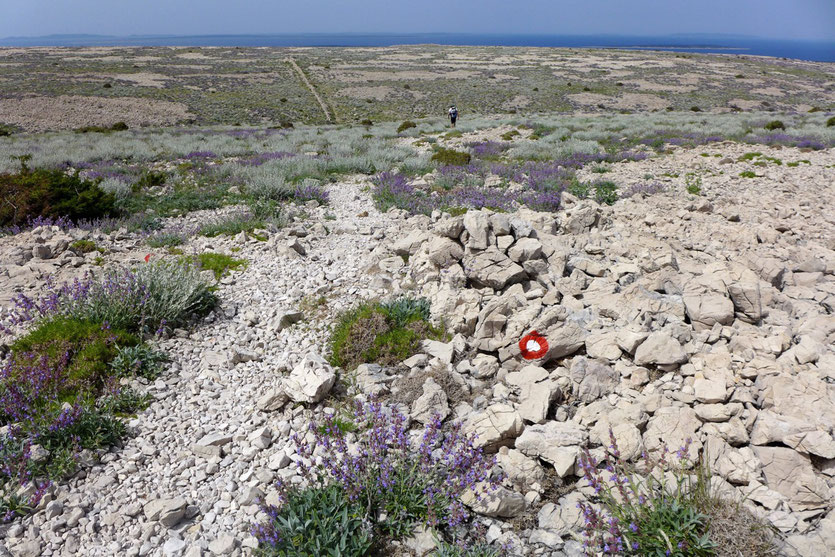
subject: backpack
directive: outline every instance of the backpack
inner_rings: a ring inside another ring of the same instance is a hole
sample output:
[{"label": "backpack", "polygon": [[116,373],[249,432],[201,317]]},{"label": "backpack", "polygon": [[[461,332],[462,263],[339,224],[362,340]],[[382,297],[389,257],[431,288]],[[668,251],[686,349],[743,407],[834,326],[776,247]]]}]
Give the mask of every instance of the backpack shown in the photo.
[{"label": "backpack", "polygon": [[458,114],[457,108],[453,107],[450,110],[450,116],[454,118],[457,118]]}]

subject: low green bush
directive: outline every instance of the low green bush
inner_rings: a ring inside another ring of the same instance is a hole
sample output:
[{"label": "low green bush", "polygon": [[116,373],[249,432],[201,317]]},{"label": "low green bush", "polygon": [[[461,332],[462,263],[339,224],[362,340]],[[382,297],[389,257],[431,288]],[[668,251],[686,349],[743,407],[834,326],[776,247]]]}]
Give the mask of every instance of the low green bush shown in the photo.
[{"label": "low green bush", "polygon": [[592,184],[595,192],[595,198],[598,203],[609,205],[613,205],[618,199],[617,186],[614,182],[608,181],[597,181]]},{"label": "low green bush", "polygon": [[620,461],[617,445],[610,431],[612,458],[607,466],[610,471],[604,476],[599,464],[586,449],[581,455],[579,465],[582,475],[597,496],[592,500],[600,506],[584,502],[579,504],[585,521],[585,542],[590,551],[623,555],[707,557],[714,554],[715,544],[707,535],[709,517],[703,512],[711,498],[709,491],[710,475],[706,465],[698,466],[694,474],[686,457],[690,447],[690,440],[677,451],[679,463],[667,464],[667,448],[657,460],[647,455],[642,458],[646,461],[646,475],[638,475],[628,463]]},{"label": "low green bush", "polygon": [[407,130],[407,129],[416,128],[417,126],[416,122],[408,121],[409,120],[402,122],[397,129],[397,133],[401,133]]},{"label": "low green bush", "polygon": [[444,166],[465,166],[471,163],[471,153],[457,151],[445,148],[439,148],[432,156],[430,160]]},{"label": "low green bush", "polygon": [[577,179],[575,177],[567,187],[566,191],[570,194],[578,198],[583,199],[588,198],[591,189],[590,184],[581,182]]},{"label": "low green bush", "polygon": [[19,225],[35,217],[67,218],[73,221],[113,216],[117,213],[115,197],[99,188],[96,182],[81,179],[78,174],[68,175],[59,170],[29,169],[22,160],[20,172],[0,174],[0,226]]},{"label": "low green bush", "polygon": [[831,117],[826,121],[826,126],[829,127],[835,127],[835,116]]},{"label": "low green bush", "polygon": [[84,254],[89,253],[95,251],[102,251],[93,241],[89,240],[79,240],[72,242],[69,246],[72,251],[78,254]]},{"label": "low green bush", "polygon": [[351,501],[343,488],[335,483],[328,486],[314,487],[303,490],[289,490],[283,505],[270,516],[272,530],[264,536],[257,553],[262,557],[300,557],[304,556],[353,557],[364,557],[373,545],[372,531],[361,504]]},{"label": "low green bush", "polygon": [[744,171],[739,174],[740,177],[745,178],[753,178],[758,177],[756,173],[752,171]]},{"label": "low green bush", "polygon": [[773,121],[769,122],[763,127],[767,130],[772,131],[780,129],[781,130],[785,130],[785,125],[782,121],[778,120]]},{"label": "low green bush", "polygon": [[129,127],[125,122],[119,121],[110,126],[99,126],[93,125],[80,127],[73,130],[76,133],[82,134],[85,133],[107,133],[115,131],[124,131],[129,129]]},{"label": "low green bush", "polygon": [[118,346],[115,355],[109,363],[111,374],[120,377],[130,377],[137,376],[152,380],[159,376],[163,370],[164,364],[170,361],[169,357],[163,352],[157,350],[146,344],[138,344],[131,346]]},{"label": "low green bush", "polygon": [[450,542],[440,539],[436,541],[437,545],[435,550],[430,557],[502,557],[505,553],[502,548],[489,545],[485,542],[478,542],[473,544],[469,544],[456,542]]},{"label": "low green bush", "polygon": [[95,397],[103,388],[109,374],[109,364],[118,354],[118,346],[134,346],[140,343],[139,338],[123,328],[110,327],[95,321],[78,318],[59,316],[41,323],[33,330],[10,345],[14,357],[6,380],[16,381],[31,365],[44,365],[58,375],[50,381],[50,387],[39,393],[34,405],[50,402],[53,397],[60,402],[72,402],[79,398]]},{"label": "low green bush", "polygon": [[702,186],[702,179],[700,175],[691,172],[685,175],[685,187],[687,192],[692,195],[700,195]]},{"label": "low green bush", "polygon": [[205,270],[212,271],[216,279],[219,279],[230,271],[234,271],[247,266],[247,261],[243,259],[237,259],[224,254],[209,252],[203,252],[196,256],[196,261],[199,265],[201,269]]},{"label": "low green bush", "polygon": [[212,309],[217,301],[211,286],[202,276],[198,267],[187,262],[160,260],[138,265],[134,268],[112,268],[95,275],[90,273],[84,280],[69,284],[47,286],[41,300],[33,300],[22,294],[14,299],[16,319],[20,322],[48,320],[58,316],[93,323],[106,324],[114,329],[146,334],[155,332],[160,328],[172,328],[186,325],[195,316],[202,316]]},{"label": "low green bush", "polygon": [[184,244],[186,240],[185,236],[181,232],[175,231],[171,231],[167,232],[157,232],[148,236],[146,242],[150,248],[172,248]]},{"label": "low green bush", "polygon": [[501,139],[505,141],[510,141],[517,137],[521,135],[519,131],[515,129],[513,129],[501,135]]},{"label": "low green bush", "polygon": [[342,315],[337,322],[330,341],[331,353],[331,364],[350,370],[363,363],[378,363],[382,365],[394,365],[413,355],[418,351],[421,339],[441,339],[444,335],[444,331],[429,322],[429,307],[427,301],[402,298],[389,303],[367,302],[357,308]]}]

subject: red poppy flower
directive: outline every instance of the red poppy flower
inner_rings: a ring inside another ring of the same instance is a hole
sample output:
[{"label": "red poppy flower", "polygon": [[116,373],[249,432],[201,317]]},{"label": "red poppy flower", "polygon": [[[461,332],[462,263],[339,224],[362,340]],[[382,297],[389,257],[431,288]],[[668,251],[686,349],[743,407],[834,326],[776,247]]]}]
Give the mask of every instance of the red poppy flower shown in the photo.
[{"label": "red poppy flower", "polygon": [[523,358],[527,360],[533,360],[541,358],[548,352],[549,348],[547,341],[544,337],[540,335],[534,330],[520,340],[519,347]]},{"label": "red poppy flower", "polygon": [[144,258],[144,259],[147,264],[152,256],[152,254],[148,253]]}]

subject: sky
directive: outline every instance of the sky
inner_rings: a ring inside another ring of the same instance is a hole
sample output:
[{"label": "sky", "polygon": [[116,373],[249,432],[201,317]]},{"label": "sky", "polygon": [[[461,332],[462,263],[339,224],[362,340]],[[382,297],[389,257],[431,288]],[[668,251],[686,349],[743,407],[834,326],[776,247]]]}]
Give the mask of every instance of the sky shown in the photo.
[{"label": "sky", "polygon": [[200,34],[252,34],[372,32],[379,33],[437,32],[576,35],[615,34],[638,36],[657,36],[682,33],[699,33],[745,35],[777,39],[835,39],[835,0],[416,0],[8,0],[0,0],[0,37],[60,34],[140,35],[153,34],[193,35]]}]

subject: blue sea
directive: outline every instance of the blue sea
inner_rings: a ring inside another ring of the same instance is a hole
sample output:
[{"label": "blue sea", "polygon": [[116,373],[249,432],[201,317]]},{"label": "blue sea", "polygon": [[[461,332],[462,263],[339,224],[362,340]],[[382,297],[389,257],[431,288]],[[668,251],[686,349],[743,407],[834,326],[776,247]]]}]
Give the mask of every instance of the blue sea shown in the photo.
[{"label": "blue sea", "polygon": [[752,37],[727,37],[710,35],[654,37],[599,35],[582,36],[550,35],[426,33],[400,34],[358,34],[346,33],[324,34],[229,35],[158,35],[118,37],[95,35],[55,35],[40,37],[18,37],[0,38],[0,46],[215,46],[238,47],[309,47],[320,46],[343,47],[364,47],[423,44],[490,46],[510,46],[600,48],[673,51],[678,52],[753,55],[827,62],[835,62],[835,41],[776,40]]}]

